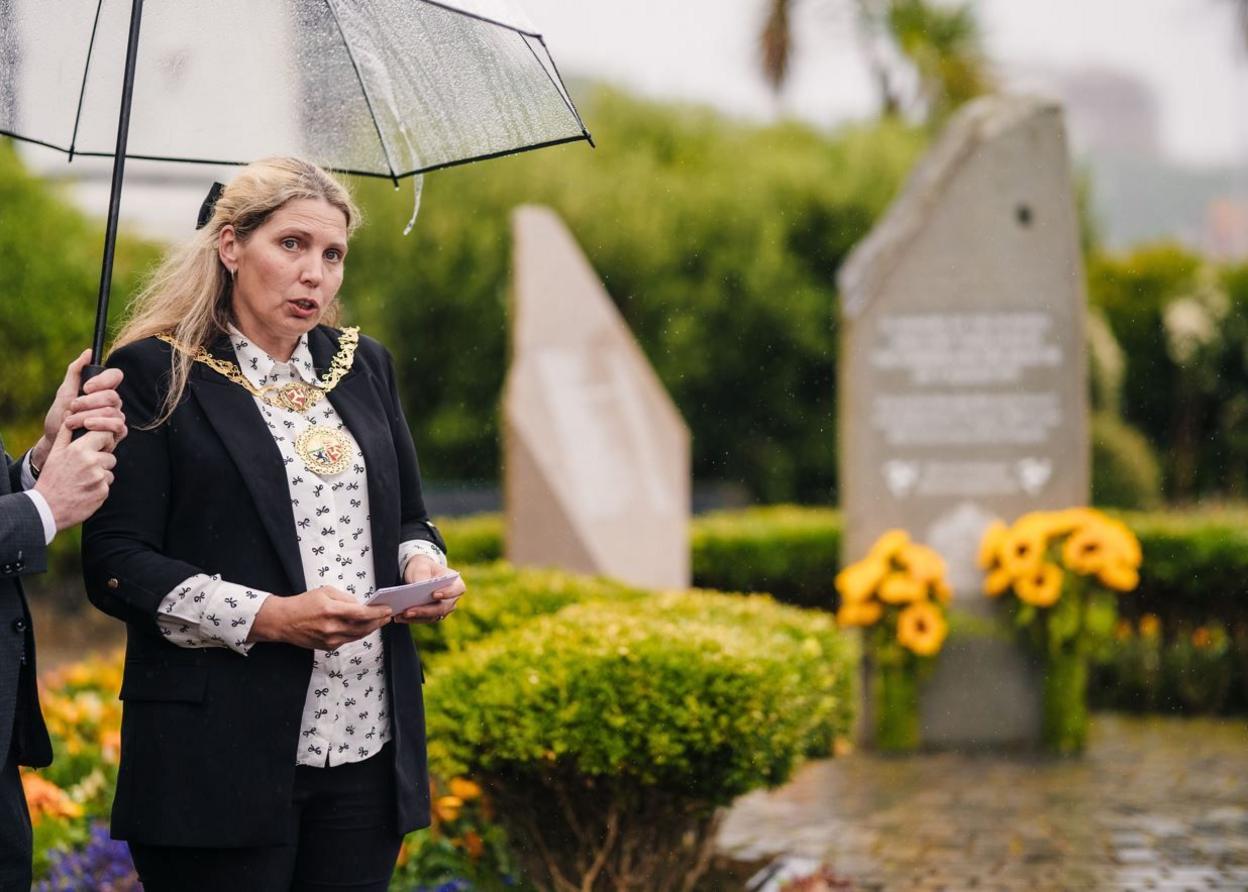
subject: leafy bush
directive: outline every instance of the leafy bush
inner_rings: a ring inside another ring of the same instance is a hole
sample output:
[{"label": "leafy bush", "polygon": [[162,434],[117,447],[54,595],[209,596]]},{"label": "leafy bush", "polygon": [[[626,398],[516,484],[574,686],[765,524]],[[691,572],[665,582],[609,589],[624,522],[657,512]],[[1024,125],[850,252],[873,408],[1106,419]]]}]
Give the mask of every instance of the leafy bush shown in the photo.
[{"label": "leafy bush", "polygon": [[600,148],[572,145],[429,175],[418,225],[407,239],[400,234],[411,207],[384,182],[361,182],[358,191],[371,222],[353,240],[343,301],[354,321],[385,335],[397,358],[400,390],[426,466],[439,479],[495,480],[499,463],[497,406],[507,362],[506,296],[509,283],[509,212],[522,202],[550,205],[567,222],[693,432],[693,470],[698,479],[738,481],[764,499],[827,499],[835,483],[836,458],[830,444],[837,345],[834,276],[844,257],[884,210],[925,143],[924,134],[894,123],[844,130],[832,136],[793,123],[762,127],[736,122],[702,109],[645,102],[601,89],[580,103]]},{"label": "leafy bush", "polygon": [[457,565],[470,564],[484,564],[500,560],[504,557],[504,521],[501,514],[479,514],[465,517],[438,519],[438,528],[446,541],[449,553]]},{"label": "leafy bush", "polygon": [[1098,656],[1092,702],[1099,708],[1144,712],[1199,714],[1241,713],[1248,708],[1248,626],[1237,626],[1232,634],[1221,622],[1192,626],[1184,621],[1164,633],[1156,615],[1146,614],[1136,623],[1120,622],[1115,642]]},{"label": "leafy bush", "polygon": [[1154,509],[1161,503],[1161,476],[1159,464],[1148,442],[1141,433],[1108,413],[1099,413],[1093,416],[1091,429],[1092,449],[1092,504],[1103,507],[1129,509]]},{"label": "leafy bush", "polygon": [[[51,187],[25,170],[8,140],[0,139],[0,271],[0,304],[5,310],[5,324],[0,331],[0,355],[3,359],[0,393],[0,426],[11,452],[28,448],[38,437],[52,396],[64,376],[66,365],[90,345],[95,313],[103,243],[103,227],[75,209]],[[114,272],[112,310],[120,313],[142,270],[156,258],[156,247],[124,236],[118,241]]]},{"label": "leafy bush", "polygon": [[698,586],[731,591],[766,591],[787,603],[829,609],[834,605],[832,583],[840,564],[841,521],[839,512],[829,509],[774,506],[735,512],[721,512],[694,519],[691,538],[693,577]]},{"label": "leafy bush", "polygon": [[427,684],[431,763],[444,773],[471,772],[493,795],[528,875],[544,887],[558,889],[673,889],[704,871],[713,838],[715,808],[752,788],[783,783],[806,753],[823,750],[835,736],[847,734],[850,708],[842,700],[856,670],[856,652],[828,617],[781,607],[766,599],[744,599],[705,593],[665,593],[634,603],[592,603],[573,605],[477,643],[469,649],[439,658]]},{"label": "leafy bush", "polygon": [[514,628],[535,617],[552,614],[569,605],[597,600],[632,601],[648,597],[649,593],[608,580],[581,576],[558,570],[515,569],[502,561],[494,564],[467,568],[462,571],[472,594],[460,602],[456,609],[454,622],[411,625],[412,634],[425,658],[434,661],[444,651],[459,651],[490,634]]},{"label": "leafy bush", "polygon": [[[726,591],[767,592],[782,602],[830,610],[836,606],[833,581],[840,568],[841,514],[834,509],[791,506],[774,506],[705,515],[693,519],[691,534],[693,577],[696,586]],[[1124,614],[1133,617],[1149,612],[1159,614],[1168,628],[1181,620],[1197,625],[1215,619],[1248,619],[1248,593],[1242,580],[1248,579],[1248,510],[1117,512],[1140,540],[1144,554],[1139,590],[1121,603]],[[442,529],[450,539],[459,524],[465,523],[482,534],[476,547],[489,551],[485,531],[493,527],[501,533],[501,522],[492,514],[485,519],[444,521]],[[491,576],[471,578],[477,595],[476,582],[489,583]],[[598,581],[608,593],[616,583]],[[458,557],[452,542],[451,557]]]}]

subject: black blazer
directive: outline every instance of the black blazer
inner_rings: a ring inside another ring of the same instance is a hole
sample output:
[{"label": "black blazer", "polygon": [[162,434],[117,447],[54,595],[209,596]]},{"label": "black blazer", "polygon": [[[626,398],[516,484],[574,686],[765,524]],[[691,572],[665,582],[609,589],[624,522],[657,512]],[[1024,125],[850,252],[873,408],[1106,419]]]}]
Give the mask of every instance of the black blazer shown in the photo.
[{"label": "black blazer", "polygon": [[51,763],[52,753],[47,732],[39,709],[36,682],[35,645],[28,608],[20,581],[20,576],[44,571],[46,564],[45,532],[38,511],[29,497],[21,495],[20,462],[10,459],[0,443],[0,456],[3,460],[0,476],[0,765],[12,754],[20,764],[41,767]]},{"label": "black blazer", "polygon": [[[154,619],[159,603],[179,582],[197,573],[217,573],[225,580],[285,596],[306,591],[286,475],[279,451],[248,391],[202,364],[194,364],[183,399],[166,424],[144,431],[162,407],[170,366],[170,347],[154,337],[114,351],[108,362],[126,373],[120,390],[131,433],[118,449],[115,479],[107,502],[84,527],[83,562],[88,597],[97,607],[127,623],[121,761],[111,827],[115,838],[156,845],[227,847],[292,843],[292,789],[303,706],[311,673],[312,651],[290,645],[260,642],[245,656],[224,648],[183,649],[164,640]],[[390,356],[378,342],[361,336],[352,368],[328,397],[355,438],[366,460],[377,587],[400,583],[399,542],[421,538],[442,545],[423,504],[416,452],[400,407]],[[429,824],[429,801],[420,662],[406,625],[383,627],[397,797],[396,830],[403,833]],[[309,334],[309,347],[318,372],[328,369],[340,332],[320,326]],[[219,358],[237,361],[227,336],[210,351]]]}]

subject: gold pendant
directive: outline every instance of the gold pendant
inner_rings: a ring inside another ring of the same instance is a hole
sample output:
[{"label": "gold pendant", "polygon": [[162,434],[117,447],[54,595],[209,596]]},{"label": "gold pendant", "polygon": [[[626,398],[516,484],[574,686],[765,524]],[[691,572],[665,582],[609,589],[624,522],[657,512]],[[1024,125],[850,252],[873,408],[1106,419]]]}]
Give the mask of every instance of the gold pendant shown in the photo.
[{"label": "gold pendant", "polygon": [[354,456],[354,450],[348,437],[340,431],[322,427],[313,426],[304,431],[295,441],[295,448],[309,470],[321,476],[330,476],[340,474],[348,468]]},{"label": "gold pendant", "polygon": [[321,391],[304,383],[296,381],[292,381],[277,387],[276,394],[272,399],[279,407],[301,413],[319,402]]}]

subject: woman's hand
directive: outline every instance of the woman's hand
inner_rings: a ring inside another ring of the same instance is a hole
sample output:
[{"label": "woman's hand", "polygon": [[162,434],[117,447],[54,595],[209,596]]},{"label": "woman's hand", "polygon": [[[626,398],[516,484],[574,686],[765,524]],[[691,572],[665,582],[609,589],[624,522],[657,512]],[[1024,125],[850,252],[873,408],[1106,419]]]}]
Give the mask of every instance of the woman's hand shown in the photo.
[{"label": "woman's hand", "polygon": [[[433,593],[434,603],[410,608],[394,616],[392,621],[403,623],[431,623],[439,621],[454,611],[459,597],[467,590],[462,577],[457,577],[453,582]],[[409,584],[444,575],[450,570],[426,555],[418,554],[409,559],[404,569],[404,581]]]},{"label": "woman's hand", "polygon": [[266,598],[255,618],[247,641],[283,642],[315,650],[333,650],[345,644],[365,637],[391,621],[390,607],[364,605],[345,592],[330,586],[323,586],[303,593],[287,597],[271,596]]}]

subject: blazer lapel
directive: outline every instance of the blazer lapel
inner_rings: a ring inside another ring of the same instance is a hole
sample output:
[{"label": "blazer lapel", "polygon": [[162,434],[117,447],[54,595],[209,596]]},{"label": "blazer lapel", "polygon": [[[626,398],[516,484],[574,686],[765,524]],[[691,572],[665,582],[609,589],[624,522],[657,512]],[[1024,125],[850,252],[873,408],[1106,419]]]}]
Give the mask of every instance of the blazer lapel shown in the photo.
[{"label": "blazer lapel", "polygon": [[[399,517],[397,494],[397,466],[386,420],[386,415],[371,375],[358,359],[327,397],[355,439],[364,457],[367,470],[370,524],[373,544],[375,586],[380,587],[396,584]],[[319,327],[309,335],[309,346],[319,375],[327,369],[338,347],[337,340]],[[386,564],[387,558],[394,566]]]},{"label": "blazer lapel", "polygon": [[[252,397],[244,388],[205,366],[196,364],[187,383],[240,472],[292,587],[291,594],[302,592],[306,588],[285,466],[281,454]],[[226,339],[213,346],[213,355],[235,362],[233,351]]]}]

